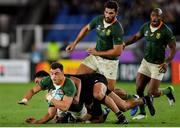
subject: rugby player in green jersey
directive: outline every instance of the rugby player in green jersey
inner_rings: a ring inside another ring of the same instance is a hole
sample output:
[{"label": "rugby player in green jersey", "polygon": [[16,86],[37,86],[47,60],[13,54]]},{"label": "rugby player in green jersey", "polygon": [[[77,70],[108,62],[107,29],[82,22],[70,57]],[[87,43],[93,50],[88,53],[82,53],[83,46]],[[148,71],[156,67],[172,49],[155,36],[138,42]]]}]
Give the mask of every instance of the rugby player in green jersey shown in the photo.
[{"label": "rugby player in green jersey", "polygon": [[[144,49],[145,54],[137,73],[136,82],[136,87],[137,93],[140,97],[144,96],[144,91],[146,86],[148,85],[148,93],[149,95],[153,95],[155,97],[159,97],[163,95],[167,95],[170,105],[172,105],[175,101],[175,99],[172,92],[173,92],[173,87],[171,86],[165,89],[159,90],[160,83],[167,69],[169,62],[170,64],[175,55],[176,51],[176,43],[175,37],[172,32],[170,28],[163,22],[163,13],[161,9],[159,8],[155,8],[151,13],[150,18],[150,22],[143,24],[138,32],[127,40],[124,44],[124,47],[134,43],[144,37],[146,42],[145,47],[145,51]],[[133,119],[141,119],[146,117],[146,114],[144,106],[140,106],[140,113]],[[168,46],[170,50],[169,54],[166,58],[165,56],[165,51],[167,46]]]},{"label": "rugby player in green jersey", "polygon": [[[76,93],[76,88],[73,81],[68,78],[64,76],[63,70],[63,66],[61,64],[57,63],[52,63],[51,66],[50,72],[50,76],[48,76],[41,80],[40,82],[36,81],[37,83],[37,85],[32,88],[26,95],[24,98],[26,101],[25,103],[36,93],[42,89],[48,89],[50,90],[48,94],[47,93],[46,98],[49,104],[48,112],[39,120],[35,120],[34,118],[28,118],[26,121],[26,122],[38,124],[44,123],[52,119],[56,113],[56,111],[55,107],[61,110],[62,111],[68,111],[73,101],[73,99]],[[23,104],[23,100],[19,102],[19,104]],[[51,90],[52,88],[52,92]]]},{"label": "rugby player in green jersey", "polygon": [[[121,123],[122,124],[127,123],[127,122],[124,116],[121,111],[127,111],[128,109],[138,105],[145,104],[147,104],[151,114],[155,114],[155,112],[154,108],[152,104],[152,98],[147,96],[146,97],[132,100],[126,101],[123,100],[119,97],[112,91],[106,91],[107,81],[107,80],[103,75],[96,73],[91,73],[93,74],[73,75],[66,75],[66,76],[74,81],[74,83],[79,83],[77,79],[76,81],[77,78],[81,80],[81,92],[79,101],[80,105],[72,104],[71,105],[69,109],[70,113],[77,113],[77,118],[84,120],[89,120],[93,122],[104,122],[107,116],[107,114],[103,113],[100,104],[104,103],[105,104],[111,108],[118,118],[118,119],[117,123]],[[47,74],[42,71],[36,74],[35,82],[36,80],[37,85],[35,86],[25,95],[23,100],[19,102],[19,104],[27,104],[27,101],[31,99],[32,96],[38,92],[43,89],[47,89],[50,90],[55,88],[55,87],[51,79]],[[56,108],[54,107],[58,107],[57,102],[56,106],[50,104],[48,111],[48,112],[44,117],[39,120],[35,120],[34,118],[28,118],[26,121],[29,123],[44,123],[48,121],[54,117],[56,113]],[[67,119],[66,114],[65,117],[60,121],[68,123]],[[88,111],[82,105],[84,102],[88,107]],[[60,95],[56,96],[55,94],[56,98],[62,98],[60,97],[64,95]],[[25,102],[24,99],[25,99],[27,100]],[[55,91],[57,92],[57,88]],[[58,92],[62,92],[60,91],[58,90]]]},{"label": "rugby player in green jersey", "polygon": [[66,51],[68,52],[72,52],[75,48],[76,46],[86,34],[90,31],[94,29],[96,30],[97,39],[95,48],[89,48],[87,51],[89,55],[90,56],[86,57],[78,69],[77,74],[85,74],[90,73],[97,72],[104,75],[108,80],[108,87],[110,90],[114,90],[114,88],[116,81],[119,61],[118,58],[121,54],[123,50],[123,34],[124,32],[122,27],[116,17],[118,13],[118,7],[119,9],[117,2],[113,1],[108,1],[109,2],[106,2],[104,8],[105,6],[104,14],[96,17],[88,24],[83,27],[73,43],[67,46]]}]

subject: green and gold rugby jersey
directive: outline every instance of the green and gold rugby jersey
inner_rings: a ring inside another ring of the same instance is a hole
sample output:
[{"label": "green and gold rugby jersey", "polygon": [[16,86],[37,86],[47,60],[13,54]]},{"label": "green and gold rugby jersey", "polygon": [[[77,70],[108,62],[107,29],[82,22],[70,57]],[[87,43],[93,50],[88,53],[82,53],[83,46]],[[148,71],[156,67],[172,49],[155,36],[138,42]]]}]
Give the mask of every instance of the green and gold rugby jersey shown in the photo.
[{"label": "green and gold rugby jersey", "polygon": [[[118,21],[115,22],[111,25],[106,28],[104,26],[103,19],[104,21],[104,16],[102,15],[100,16],[98,16],[93,19],[89,24],[90,30],[91,30],[95,28],[96,30],[97,35],[96,46],[96,50],[99,51],[105,51],[111,49],[113,49],[113,45],[118,45],[123,43],[123,33],[124,33],[123,29],[121,25]],[[103,55],[103,58],[115,60],[115,59],[119,59],[118,58],[117,56],[112,56],[104,57]]]},{"label": "green and gold rugby jersey", "polygon": [[[62,98],[60,99],[62,99],[64,95],[72,97],[70,96],[72,96],[73,98],[76,92],[76,88],[73,82],[71,81],[69,75],[68,78],[67,76],[63,86],[61,86],[58,90],[58,92],[61,94],[57,95]],[[40,83],[41,88],[44,90],[54,90],[56,89],[54,85],[53,84],[52,80],[51,80],[50,76],[48,76],[44,78]],[[70,108],[68,109],[71,111],[79,112],[83,108],[83,104],[71,104]],[[49,104],[49,106],[52,106],[52,104]]]},{"label": "green and gold rugby jersey", "polygon": [[153,32],[151,32],[150,27],[150,22],[143,24],[140,29],[140,31],[141,35],[145,37],[146,44],[145,45],[145,53],[144,57],[148,62],[156,64],[160,64],[164,62],[165,60],[165,50],[167,46],[168,43],[171,43],[175,41],[175,37],[172,32],[170,28],[165,24],[163,23],[160,28]]},{"label": "green and gold rugby jersey", "polygon": [[[76,92],[76,88],[73,82],[68,78],[67,77],[63,85],[59,88],[63,94],[67,96],[74,97],[74,96]],[[49,89],[47,90],[52,90],[56,89],[54,85],[53,84],[52,80],[51,80],[50,76],[45,77],[42,81],[41,79],[40,85],[43,90]]]}]

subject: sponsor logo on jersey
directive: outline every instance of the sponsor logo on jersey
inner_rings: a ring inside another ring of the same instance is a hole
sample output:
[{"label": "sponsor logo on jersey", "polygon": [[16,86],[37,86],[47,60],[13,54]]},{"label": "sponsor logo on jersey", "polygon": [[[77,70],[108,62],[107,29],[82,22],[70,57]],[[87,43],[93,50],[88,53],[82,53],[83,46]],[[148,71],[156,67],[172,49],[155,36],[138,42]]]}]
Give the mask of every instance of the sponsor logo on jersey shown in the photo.
[{"label": "sponsor logo on jersey", "polygon": [[109,28],[106,32],[106,35],[109,36],[111,32],[111,30]]},{"label": "sponsor logo on jersey", "polygon": [[145,32],[144,36],[148,36],[148,31],[145,31]]},{"label": "sponsor logo on jersey", "polygon": [[160,33],[157,33],[156,36],[157,39],[160,39],[161,35]]},{"label": "sponsor logo on jersey", "polygon": [[102,27],[100,26],[102,25],[98,25],[96,29],[99,30],[101,30]]}]

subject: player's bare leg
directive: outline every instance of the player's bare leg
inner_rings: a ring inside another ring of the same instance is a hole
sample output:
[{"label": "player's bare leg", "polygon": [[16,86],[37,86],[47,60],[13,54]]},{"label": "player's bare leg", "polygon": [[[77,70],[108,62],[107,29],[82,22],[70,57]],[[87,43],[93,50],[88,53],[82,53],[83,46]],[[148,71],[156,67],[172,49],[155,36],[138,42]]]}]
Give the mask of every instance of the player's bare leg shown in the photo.
[{"label": "player's bare leg", "polygon": [[[151,78],[138,72],[137,74],[136,81],[136,91],[139,96],[142,97],[144,96],[144,91],[146,86],[149,82]],[[137,116],[138,120],[140,116],[141,119],[141,117],[144,118],[146,117],[145,106],[144,105],[140,105],[139,109],[140,107],[140,112]],[[136,119],[136,118],[137,117],[133,118]]]},{"label": "player's bare leg", "polygon": [[130,99],[135,98],[135,95],[132,95],[127,92],[123,89],[119,89],[119,87],[117,90],[117,87],[114,91],[114,93],[120,97],[121,99],[126,100]]},{"label": "player's bare leg", "polygon": [[108,89],[112,91],[115,89],[116,80],[111,79],[107,79],[108,83]]},{"label": "player's bare leg", "polygon": [[112,98],[106,95],[107,87],[102,83],[99,82],[95,84],[93,88],[93,94],[94,98],[102,102],[103,103],[113,111],[116,115],[118,119],[119,120],[115,123],[123,124],[127,124],[128,123],[125,117],[122,112],[116,104]]},{"label": "player's bare leg", "polygon": [[77,74],[84,74],[96,72],[94,70],[83,64],[81,64],[78,69],[76,73]]},{"label": "player's bare leg", "polygon": [[170,106],[172,106],[175,102],[175,98],[173,94],[173,87],[170,86],[164,89],[159,90],[161,89],[159,89],[160,85],[160,82],[162,81],[155,79],[151,79],[149,83],[148,93],[149,95],[153,95],[155,97],[159,97],[165,95],[167,96]]},{"label": "player's bare leg", "polygon": [[102,83],[99,82],[95,84],[93,88],[93,94],[94,98],[105,103],[105,105],[111,109],[112,111],[116,113],[119,112],[119,109],[114,102],[109,96],[105,96],[107,95],[105,94],[107,89],[107,87]]},{"label": "player's bare leg", "polygon": [[160,82],[162,81],[155,79],[151,79],[148,86],[148,95],[153,95],[155,97],[159,97],[161,95],[161,91],[159,90]]},{"label": "player's bare leg", "polygon": [[117,95],[113,92],[112,92],[107,96],[110,96],[114,101],[120,109],[120,110],[125,111],[126,111],[131,108],[135,107],[135,106],[144,104],[144,100],[143,102],[142,98],[134,99],[126,101],[122,99]]}]

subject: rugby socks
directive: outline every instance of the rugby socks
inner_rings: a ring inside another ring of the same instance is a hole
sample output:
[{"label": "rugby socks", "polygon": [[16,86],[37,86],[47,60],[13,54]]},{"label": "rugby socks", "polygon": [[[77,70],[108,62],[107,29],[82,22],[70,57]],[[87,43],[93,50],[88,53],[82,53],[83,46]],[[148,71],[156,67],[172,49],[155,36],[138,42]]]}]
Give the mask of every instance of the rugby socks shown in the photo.
[{"label": "rugby socks", "polygon": [[145,109],[145,105],[141,105],[139,107],[140,109],[140,113],[144,115],[146,115]]},{"label": "rugby socks", "polygon": [[161,96],[164,95],[166,95],[170,93],[172,91],[168,88],[164,88],[166,89],[162,89],[161,92]]},{"label": "rugby socks", "polygon": [[125,115],[124,117],[123,112],[120,111],[116,113],[117,118],[120,120],[124,120],[125,119]]},{"label": "rugby socks", "polygon": [[130,94],[127,93],[126,95],[126,99],[124,100],[126,100],[134,98],[134,96]]}]

